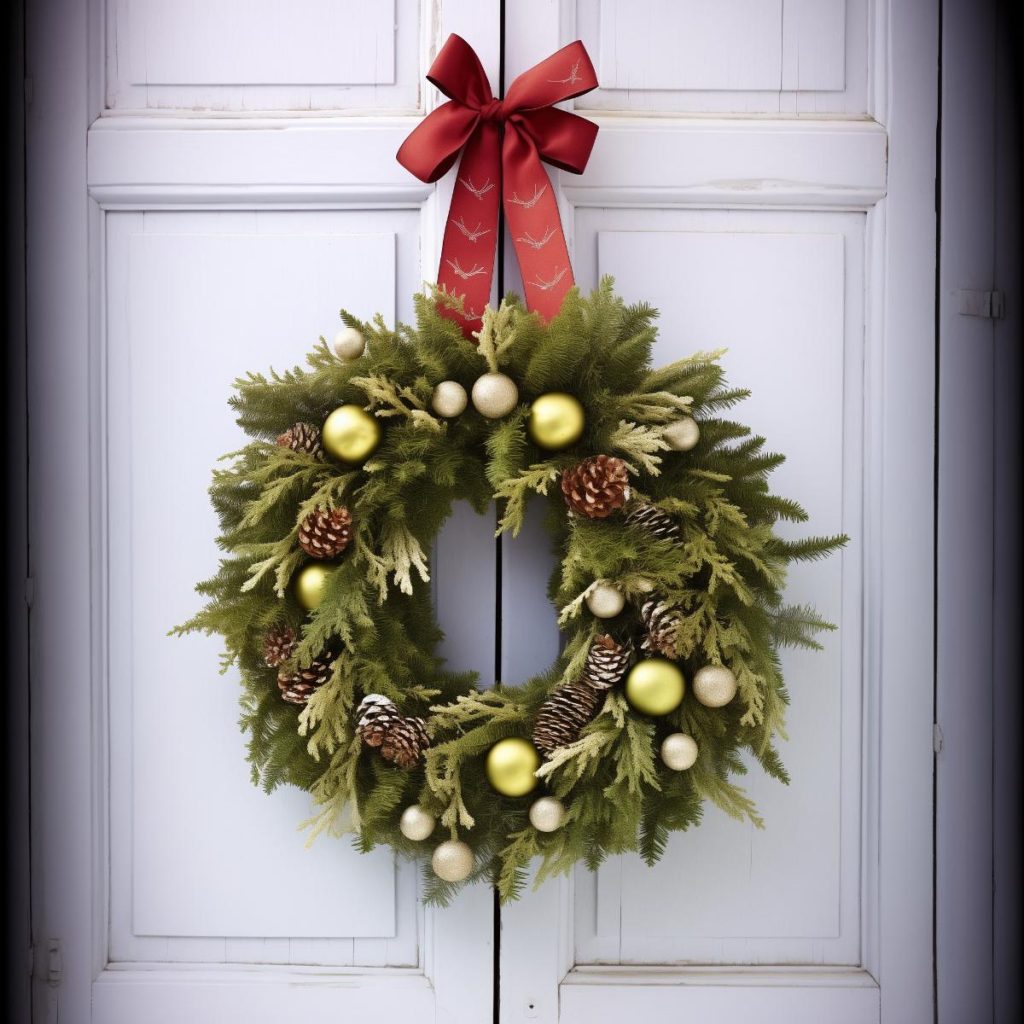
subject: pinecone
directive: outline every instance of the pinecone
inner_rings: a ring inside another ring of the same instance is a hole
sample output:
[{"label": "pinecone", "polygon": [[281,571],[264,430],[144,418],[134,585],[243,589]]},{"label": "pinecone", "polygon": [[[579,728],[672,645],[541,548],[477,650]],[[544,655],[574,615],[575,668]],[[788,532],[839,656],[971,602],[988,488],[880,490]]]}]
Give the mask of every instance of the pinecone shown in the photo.
[{"label": "pinecone", "polygon": [[329,559],[341,554],[350,543],[352,518],[348,509],[344,506],[334,509],[319,506],[305,517],[299,527],[298,538],[300,546],[310,557],[318,559]]},{"label": "pinecone", "polygon": [[538,713],[533,732],[534,745],[547,757],[557,748],[575,742],[583,729],[597,714],[604,702],[607,691],[621,680],[628,666],[632,651],[631,645],[621,646],[610,636],[606,634],[595,638],[588,654],[580,680],[560,686],[544,701]]},{"label": "pinecone", "polygon": [[658,539],[670,539],[677,542],[682,535],[679,526],[673,518],[655,505],[645,502],[638,502],[625,514],[625,520],[628,524],[638,526],[645,530]]},{"label": "pinecone", "polygon": [[272,628],[263,638],[263,653],[266,664],[270,667],[276,667],[294,655],[297,644],[297,638],[295,632],[290,626],[285,625]]},{"label": "pinecone", "polygon": [[279,446],[289,448],[294,451],[307,453],[317,458],[322,458],[321,436],[320,431],[316,426],[307,422],[297,422],[287,430],[278,436],[276,442]]},{"label": "pinecone", "polygon": [[592,643],[586,659],[580,681],[597,690],[604,691],[612,688],[622,679],[629,665],[633,653],[631,641],[622,646],[607,634],[596,636]]},{"label": "pinecone", "polygon": [[572,512],[594,519],[603,519],[622,507],[629,498],[628,473],[626,464],[619,458],[602,454],[587,459],[576,466],[562,471],[561,487],[566,503]]},{"label": "pinecone", "polygon": [[392,701],[380,694],[367,694],[357,708],[357,732],[363,743],[370,747],[379,749],[383,758],[406,770],[414,768],[420,763],[424,752],[429,745],[429,739],[423,719],[412,716],[404,716]]},{"label": "pinecone", "polygon": [[290,672],[283,670],[278,673],[278,686],[283,700],[294,705],[305,705],[316,690],[330,679],[336,657],[333,652],[323,652],[308,667]]},{"label": "pinecone", "polygon": [[649,654],[658,654],[674,660],[677,655],[676,647],[682,618],[676,609],[657,599],[650,599],[641,606],[640,615],[646,634],[641,644],[642,652]]},{"label": "pinecone", "polygon": [[546,758],[556,749],[576,741],[582,730],[596,715],[605,699],[605,693],[581,682],[562,684],[546,699],[539,710],[533,732],[533,743]]}]

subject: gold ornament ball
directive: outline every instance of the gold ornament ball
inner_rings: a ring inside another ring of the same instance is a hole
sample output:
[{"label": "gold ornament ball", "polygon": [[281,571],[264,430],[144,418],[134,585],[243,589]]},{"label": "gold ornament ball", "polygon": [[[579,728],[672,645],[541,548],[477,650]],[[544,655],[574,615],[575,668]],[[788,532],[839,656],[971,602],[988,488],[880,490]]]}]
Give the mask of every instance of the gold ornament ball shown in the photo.
[{"label": "gold ornament ball", "polygon": [[510,797],[517,797],[529,793],[536,787],[538,780],[534,774],[540,765],[540,757],[535,747],[528,740],[517,738],[507,738],[496,743],[489,751],[486,760],[486,775],[491,785],[497,792]]},{"label": "gold ornament ball", "polygon": [[688,451],[694,448],[700,439],[700,431],[697,422],[691,417],[685,417],[669,425],[663,432],[662,436],[671,449],[679,451]]},{"label": "gold ornament ball", "polygon": [[435,874],[444,881],[453,882],[463,881],[471,874],[474,864],[474,858],[471,848],[465,843],[459,840],[449,840],[440,844],[435,850],[432,856],[432,867]]},{"label": "gold ornament ball", "polygon": [[406,808],[402,813],[399,824],[400,830],[405,837],[413,841],[423,841],[431,835],[436,825],[436,818],[416,803]]},{"label": "gold ornament ball", "polygon": [[538,446],[547,450],[561,450],[574,444],[582,435],[585,424],[585,414],[583,406],[574,396],[559,391],[541,395],[531,403],[527,424],[530,437]]},{"label": "gold ornament ball", "polygon": [[693,690],[695,698],[705,706],[715,708],[726,706],[737,693],[737,680],[731,670],[722,665],[707,665],[698,670],[693,679]]},{"label": "gold ornament ball", "polygon": [[518,390],[516,384],[506,375],[496,371],[482,375],[473,385],[471,396],[474,407],[485,417],[491,419],[498,419],[509,414],[518,405]]},{"label": "gold ornament ball", "polygon": [[586,599],[587,608],[596,618],[613,618],[621,612],[625,604],[625,598],[622,592],[615,586],[609,583],[600,583],[591,590]]},{"label": "gold ornament ball", "polygon": [[625,686],[626,697],[634,709],[647,714],[657,716],[668,714],[680,705],[685,691],[685,679],[679,668],[670,661],[659,658],[650,658],[639,661],[628,673]]},{"label": "gold ornament ball", "polygon": [[566,809],[560,800],[554,797],[546,796],[538,799],[531,806],[529,812],[529,819],[534,828],[538,831],[548,833],[556,831],[564,823],[566,815]]},{"label": "gold ornament ball", "polygon": [[665,738],[660,749],[660,756],[665,765],[673,771],[681,771],[689,769],[696,762],[698,754],[698,745],[691,735],[681,733],[674,733]]},{"label": "gold ornament ball", "polygon": [[323,564],[311,563],[302,568],[295,577],[294,588],[295,596],[301,606],[307,611],[312,611],[318,607],[322,601],[326,585],[332,570]]},{"label": "gold ornament ball", "polygon": [[365,349],[365,340],[361,332],[353,327],[345,327],[336,334],[333,343],[333,349],[337,357],[343,361],[353,361],[361,357]]},{"label": "gold ornament ball", "polygon": [[431,402],[434,412],[445,418],[452,418],[458,416],[467,408],[468,398],[465,388],[457,382],[452,380],[445,380],[438,384],[434,389]]},{"label": "gold ornament ball", "polygon": [[377,447],[381,438],[381,428],[376,418],[356,404],[346,404],[333,411],[324,422],[322,430],[322,443],[327,452],[341,461],[352,464],[362,463]]}]

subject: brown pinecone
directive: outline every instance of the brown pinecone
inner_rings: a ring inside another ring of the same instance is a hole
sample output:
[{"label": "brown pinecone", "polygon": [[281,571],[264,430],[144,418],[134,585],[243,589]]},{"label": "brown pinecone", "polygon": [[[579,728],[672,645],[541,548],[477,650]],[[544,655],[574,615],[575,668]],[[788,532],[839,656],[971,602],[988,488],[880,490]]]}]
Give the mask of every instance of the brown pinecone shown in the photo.
[{"label": "brown pinecone", "polygon": [[423,753],[429,745],[429,739],[423,719],[411,716],[404,716],[392,701],[380,694],[367,694],[357,708],[357,732],[363,743],[370,747],[379,749],[382,757],[404,769],[413,769],[420,763]]},{"label": "brown pinecone", "polygon": [[574,742],[579,739],[582,729],[595,717],[604,701],[605,693],[581,682],[562,684],[546,699],[539,710],[533,732],[533,743],[546,758],[556,749]]},{"label": "brown pinecone", "polygon": [[320,431],[316,426],[307,422],[297,422],[287,430],[278,436],[276,442],[279,446],[289,448],[294,451],[307,453],[317,458],[322,458],[321,436]]},{"label": "brown pinecone", "polygon": [[306,516],[300,525],[298,533],[299,544],[310,557],[318,559],[329,559],[341,554],[350,543],[352,518],[348,509],[344,506],[334,509],[330,509],[320,506]]},{"label": "brown pinecone", "polygon": [[547,757],[557,748],[574,742],[579,739],[582,729],[596,716],[604,702],[606,692],[620,681],[628,666],[632,651],[631,645],[620,645],[611,636],[604,634],[595,638],[588,653],[581,677],[578,681],[561,685],[546,699],[539,710],[533,733],[534,745]]},{"label": "brown pinecone", "polygon": [[595,689],[603,691],[611,688],[621,681],[629,665],[633,651],[631,641],[622,646],[606,633],[594,638],[586,659],[580,681],[589,685]]},{"label": "brown pinecone", "polygon": [[659,539],[670,539],[677,542],[682,535],[679,526],[673,518],[655,505],[645,502],[638,502],[625,514],[625,520],[628,524],[640,527]]},{"label": "brown pinecone", "polygon": [[295,632],[290,626],[285,625],[271,628],[264,637],[262,643],[264,660],[269,667],[276,667],[294,655],[297,644],[297,638]]},{"label": "brown pinecone", "polygon": [[289,672],[283,670],[278,673],[278,686],[283,700],[294,705],[305,705],[316,690],[330,679],[336,657],[334,653],[321,653],[308,667]]},{"label": "brown pinecone", "polygon": [[681,617],[678,611],[664,602],[657,599],[650,599],[641,606],[640,615],[646,634],[641,644],[641,649],[648,654],[658,654],[671,659],[677,658],[677,643]]},{"label": "brown pinecone", "polygon": [[576,466],[562,471],[561,488],[566,502],[571,511],[592,519],[606,518],[624,505],[629,498],[628,473],[626,464],[619,458],[602,454],[587,459]]}]

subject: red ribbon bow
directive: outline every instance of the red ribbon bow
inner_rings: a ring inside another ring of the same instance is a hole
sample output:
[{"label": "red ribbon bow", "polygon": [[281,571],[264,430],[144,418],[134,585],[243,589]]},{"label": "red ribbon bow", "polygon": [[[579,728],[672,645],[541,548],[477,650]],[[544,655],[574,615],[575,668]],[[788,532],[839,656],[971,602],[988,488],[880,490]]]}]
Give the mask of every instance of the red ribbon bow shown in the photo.
[{"label": "red ribbon bow", "polygon": [[435,182],[462,157],[445,230],[437,282],[447,291],[465,297],[466,318],[451,314],[462,326],[467,336],[479,329],[481,312],[489,299],[496,245],[499,188],[521,271],[528,307],[548,319],[557,313],[574,280],[554,192],[541,160],[577,174],[585,169],[598,129],[592,122],[551,105],[591,91],[599,84],[583,43],[576,40],[516,78],[502,101],[494,98],[478,56],[465,40],[453,33],[439,52],[426,78],[451,99],[436,109],[409,135],[396,154],[399,163],[424,182]]}]

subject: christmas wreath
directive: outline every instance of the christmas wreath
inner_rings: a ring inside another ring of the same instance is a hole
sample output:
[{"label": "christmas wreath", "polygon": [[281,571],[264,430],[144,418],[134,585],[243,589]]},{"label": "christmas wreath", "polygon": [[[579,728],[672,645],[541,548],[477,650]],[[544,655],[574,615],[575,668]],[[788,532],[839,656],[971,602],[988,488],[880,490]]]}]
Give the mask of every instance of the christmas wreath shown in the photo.
[{"label": "christmas wreath", "polygon": [[[285,782],[310,791],[319,808],[310,833],[350,830],[362,851],[383,844],[426,861],[425,899],[444,903],[468,879],[487,877],[507,900],[519,894],[530,860],[541,858],[538,881],[582,861],[594,868],[608,855],[636,849],[651,864],[660,857],[670,833],[698,823],[704,800],[761,825],[752,801],[734,783],[748,751],[773,777],[788,780],[774,745],[787,700],[777,651],[782,644],[816,647],[815,633],[832,627],[808,608],[787,606],[782,598],[787,565],[837,550],[844,537],[785,540],[774,529],[779,520],[805,521],[800,505],[770,493],[766,477],[784,460],[746,427],[721,416],[747,392],[727,388],[715,353],[651,369],[654,309],[622,302],[607,279],[587,298],[575,289],[554,197],[541,160],[582,172],[597,132],[591,122],[551,105],[597,86],[583,44],[568,45],[514,81],[503,100],[495,100],[474,51],[453,35],[438,54],[428,77],[450,98],[411,133],[397,158],[423,180],[434,181],[461,160],[442,249],[438,288],[416,298],[416,327],[358,320],[343,311],[344,329],[309,355],[308,368],[239,379],[232,403],[251,441],[215,474],[211,492],[226,554],[215,577],[198,586],[207,606],[178,631],[203,630],[224,636],[226,665],[240,670],[253,779],[268,791]],[[441,635],[430,603],[428,553],[455,501],[468,501],[480,512],[499,501],[499,533],[517,534],[531,495],[548,501],[547,527],[559,559],[549,586],[566,642],[555,666],[520,687],[479,688],[473,675],[448,671],[435,651]],[[500,195],[522,272],[527,306],[511,297],[488,309]]]},{"label": "christmas wreath", "polygon": [[[780,732],[787,698],[777,656],[780,644],[815,646],[814,632],[831,627],[809,609],[782,603],[787,563],[827,555],[843,538],[781,539],[773,528],[780,519],[804,521],[800,505],[770,493],[766,478],[783,460],[745,427],[720,415],[747,393],[727,388],[714,353],[650,369],[654,310],[621,302],[606,279],[589,298],[571,290],[559,314],[547,323],[512,298],[486,313],[475,345],[444,312],[458,302],[438,294],[416,298],[416,327],[360,322],[348,315],[332,350],[322,341],[304,369],[240,379],[232,403],[251,441],[215,474],[211,491],[226,555],[216,576],[198,586],[208,605],[183,627],[222,634],[228,663],[240,668],[253,778],[268,790],[286,782],[310,791],[321,808],[311,831],[351,829],[362,851],[382,843],[430,861],[425,897],[443,901],[466,878],[487,877],[507,900],[519,893],[528,862],[541,857],[539,878],[630,849],[657,861],[670,832],[698,823],[704,799],[760,825],[754,806],[730,777],[743,772],[746,750],[774,777],[787,781],[772,738]],[[500,533],[516,534],[533,494],[547,499],[547,526],[560,558],[549,587],[567,643],[551,670],[519,687],[477,688],[474,677],[446,670],[434,651],[440,636],[430,600],[428,552],[454,501],[466,500],[483,513],[495,496],[501,504]]]}]

